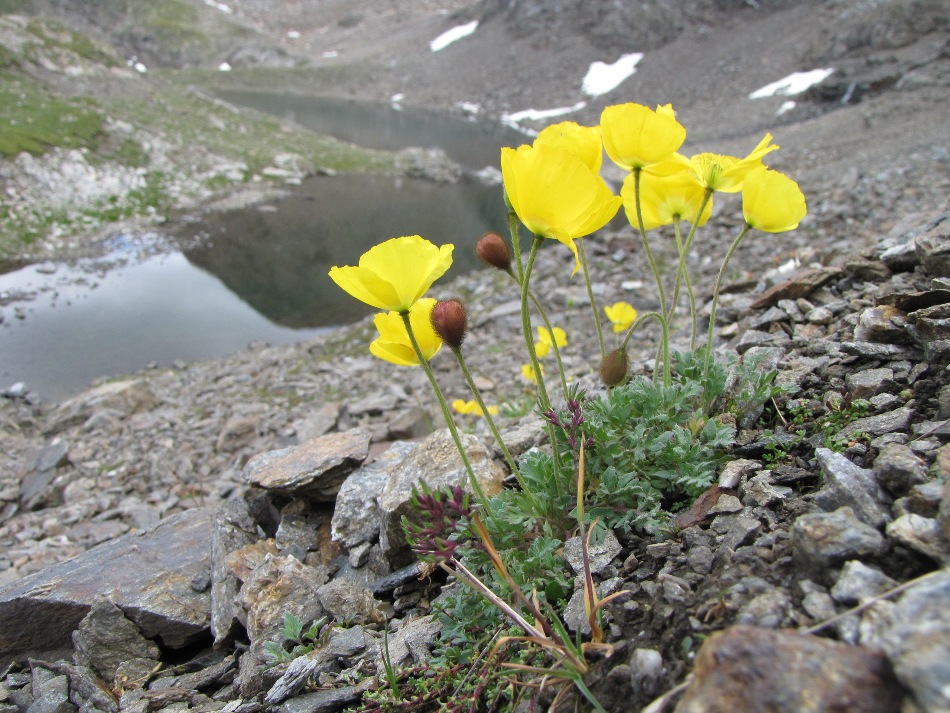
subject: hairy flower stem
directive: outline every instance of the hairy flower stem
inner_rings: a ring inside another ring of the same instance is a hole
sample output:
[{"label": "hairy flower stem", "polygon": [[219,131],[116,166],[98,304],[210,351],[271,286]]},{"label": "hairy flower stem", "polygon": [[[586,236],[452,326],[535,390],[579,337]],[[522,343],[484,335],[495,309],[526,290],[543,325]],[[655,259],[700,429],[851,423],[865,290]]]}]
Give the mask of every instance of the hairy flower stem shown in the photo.
[{"label": "hairy flower stem", "polygon": [[592,287],[584,243],[583,238],[575,241],[579,248],[579,255],[584,275],[588,295],[593,314],[602,359],[606,358],[606,350],[599,313]]},{"label": "hairy flower stem", "polygon": [[512,250],[516,259],[517,271],[516,278],[520,284],[522,282],[524,271],[520,246],[519,229],[519,219],[510,202],[505,191],[504,196],[507,214],[509,230],[512,242]]},{"label": "hairy flower stem", "polygon": [[670,372],[668,334],[668,328],[666,315],[667,305],[662,278],[648,240],[642,215],[642,210],[640,198],[640,178],[642,168],[633,168],[634,180],[634,191],[638,228],[646,256],[657,285],[659,301],[661,306],[659,315],[662,329],[662,342],[658,351],[657,361],[659,361],[662,354],[663,372],[663,382],[665,386],[670,386]]},{"label": "hairy flower stem", "polygon": [[742,240],[752,227],[746,223],[734,239],[723,260],[714,286],[708,330],[706,350],[703,371],[703,383],[706,382],[712,359],[716,312],[719,295],[722,283],[729,261]]},{"label": "hairy flower stem", "polygon": [[442,392],[427,360],[424,358],[415,336],[410,322],[408,310],[400,313],[407,331],[412,346],[431,384],[440,406],[446,424],[455,443],[467,472],[472,489],[482,508],[487,514],[488,511],[488,500],[475,475],[460,438],[453,418]]},{"label": "hairy flower stem", "polygon": [[694,292],[685,263],[686,249],[682,241],[678,220],[674,222],[674,231],[678,250],[680,254],[680,263],[678,271],[671,305],[667,317],[668,322],[672,323],[679,297],[681,283],[685,285],[690,306],[691,334],[690,350],[695,350],[697,315],[697,310]]},{"label": "hairy flower stem", "polygon": [[669,338],[667,321],[663,315],[656,311],[652,311],[640,315],[628,331],[623,340],[620,348],[625,350],[630,338],[641,323],[648,319],[654,319],[660,324],[662,342],[660,351],[657,352],[654,368],[654,373],[660,372],[660,365],[661,353],[663,360],[663,368],[664,386],[670,386],[671,381],[670,374],[668,343]]},{"label": "hairy flower stem", "polygon": [[[549,332],[552,336],[552,347],[558,367],[562,389],[565,395],[567,394],[567,386],[566,377],[561,358],[559,348],[553,336],[554,332],[550,322],[540,302],[532,291],[529,290],[529,297]],[[516,275],[509,271],[508,274],[520,285]]]},{"label": "hairy flower stem", "polygon": [[528,260],[523,273],[521,284],[521,308],[524,336],[527,348],[533,367],[539,394],[539,399],[542,412],[551,409],[551,404],[544,383],[541,367],[536,352],[532,336],[533,332],[528,307],[528,297],[530,276],[537,253],[543,238],[535,235],[529,254]]},{"label": "hairy flower stem", "polygon": [[678,300],[679,278],[682,274],[687,288],[690,304],[692,324],[691,337],[691,350],[695,349],[698,324],[695,297],[686,267],[686,258],[690,250],[702,215],[713,194],[713,190],[707,188],[695,217],[691,225],[684,244],[680,250],[680,236],[678,219],[674,223],[677,240],[677,245],[680,255],[677,277],[676,295],[671,306],[668,319],[672,322],[672,316]]},{"label": "hairy flower stem", "polygon": [[515,461],[503,440],[466,364],[459,346],[452,349],[464,377],[477,403],[481,409],[488,426],[500,449],[510,469],[523,491],[527,491]]}]

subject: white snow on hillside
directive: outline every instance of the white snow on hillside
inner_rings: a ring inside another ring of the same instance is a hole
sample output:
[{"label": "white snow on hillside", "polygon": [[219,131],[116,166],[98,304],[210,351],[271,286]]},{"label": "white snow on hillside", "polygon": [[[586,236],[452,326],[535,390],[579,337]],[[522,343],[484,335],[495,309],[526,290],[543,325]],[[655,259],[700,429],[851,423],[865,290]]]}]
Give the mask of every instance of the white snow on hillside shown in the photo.
[{"label": "white snow on hillside", "polygon": [[755,99],[776,96],[792,96],[803,92],[812,86],[819,84],[834,72],[833,67],[823,69],[817,69],[805,72],[795,72],[777,81],[762,87],[749,95],[749,99]]},{"label": "white snow on hillside", "polygon": [[456,41],[472,34],[476,29],[478,25],[478,21],[474,20],[466,24],[457,26],[443,33],[430,43],[430,48],[433,53],[441,50]]},{"label": "white snow on hillside", "polygon": [[591,96],[599,96],[607,93],[615,88],[635,72],[636,66],[643,57],[643,53],[631,53],[623,55],[612,64],[596,61],[591,64],[583,80],[582,88],[585,93]]}]

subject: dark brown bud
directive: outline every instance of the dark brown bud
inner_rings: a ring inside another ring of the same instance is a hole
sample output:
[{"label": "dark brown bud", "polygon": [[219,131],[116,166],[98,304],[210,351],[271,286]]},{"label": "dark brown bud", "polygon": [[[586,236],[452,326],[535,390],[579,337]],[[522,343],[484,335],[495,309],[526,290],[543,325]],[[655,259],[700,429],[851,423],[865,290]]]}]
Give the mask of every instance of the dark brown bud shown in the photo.
[{"label": "dark brown bud", "polygon": [[454,349],[460,348],[467,332],[467,315],[463,305],[460,301],[452,299],[438,302],[433,309],[431,315],[431,321],[433,328],[439,335],[445,344]]},{"label": "dark brown bud", "polygon": [[600,374],[603,382],[608,388],[622,384],[628,378],[629,362],[625,349],[621,348],[609,353],[603,360],[600,366]]},{"label": "dark brown bud", "polygon": [[476,255],[484,262],[489,265],[505,272],[510,272],[512,258],[507,244],[502,237],[495,233],[489,232],[484,235],[476,244],[475,249]]}]

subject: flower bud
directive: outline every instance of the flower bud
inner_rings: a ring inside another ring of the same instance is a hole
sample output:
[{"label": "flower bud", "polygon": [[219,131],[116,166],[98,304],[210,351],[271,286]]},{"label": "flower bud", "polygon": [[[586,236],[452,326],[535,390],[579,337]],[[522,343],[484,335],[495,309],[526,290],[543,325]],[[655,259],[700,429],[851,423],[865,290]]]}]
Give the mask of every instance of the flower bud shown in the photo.
[{"label": "flower bud", "polygon": [[625,349],[621,348],[609,353],[603,360],[600,366],[600,374],[603,382],[608,388],[622,384],[627,379],[629,367],[629,361]]},{"label": "flower bud", "polygon": [[502,237],[495,233],[489,232],[484,235],[476,244],[475,249],[476,255],[484,262],[490,266],[509,273],[511,269],[511,254],[506,243]]},{"label": "flower bud", "polygon": [[460,301],[452,299],[438,302],[433,309],[431,315],[432,327],[445,343],[452,349],[460,349],[467,330],[467,316],[464,306]]}]

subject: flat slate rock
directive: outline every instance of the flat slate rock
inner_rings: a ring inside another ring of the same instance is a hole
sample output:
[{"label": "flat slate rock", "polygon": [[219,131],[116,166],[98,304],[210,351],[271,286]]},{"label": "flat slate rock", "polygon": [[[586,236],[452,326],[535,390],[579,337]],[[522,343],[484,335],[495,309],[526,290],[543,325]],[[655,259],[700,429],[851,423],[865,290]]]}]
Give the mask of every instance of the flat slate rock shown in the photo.
[{"label": "flat slate rock", "polygon": [[123,611],[126,617],[137,624],[143,635],[171,648],[181,648],[196,640],[208,630],[210,619],[210,562],[211,514],[202,508],[175,514],[149,529],[125,535],[46,569],[18,580],[0,590],[0,667],[27,656],[47,658],[72,649],[71,635],[89,611],[96,597],[105,596]]}]

